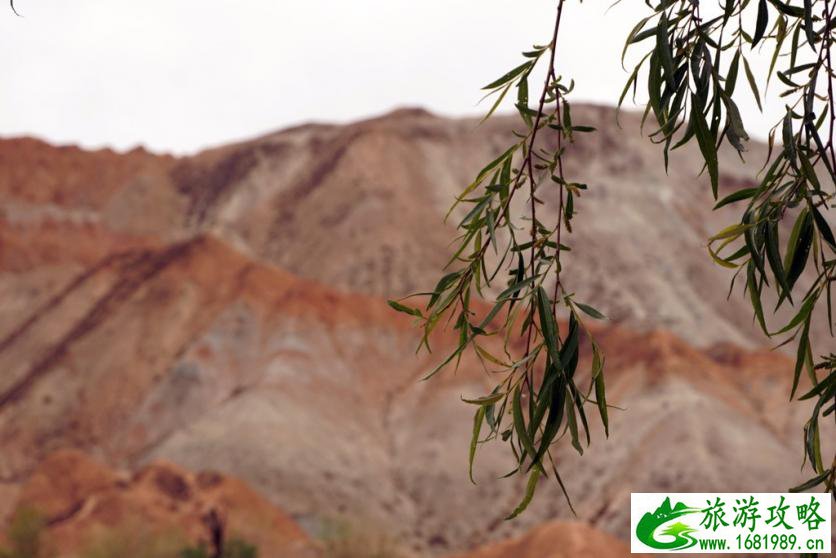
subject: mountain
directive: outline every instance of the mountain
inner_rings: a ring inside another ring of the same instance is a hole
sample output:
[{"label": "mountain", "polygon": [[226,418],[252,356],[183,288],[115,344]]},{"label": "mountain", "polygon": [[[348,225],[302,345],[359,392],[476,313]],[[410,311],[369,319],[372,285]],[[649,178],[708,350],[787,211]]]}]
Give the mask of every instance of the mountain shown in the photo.
[{"label": "mountain", "polygon": [[[498,116],[481,125],[474,119],[444,119],[417,109],[405,109],[377,118],[343,126],[310,124],[180,159],[135,150],[124,155],[106,151],[86,152],[70,147],[55,148],[34,140],[5,140],[0,146],[0,193],[5,197],[5,226],[17,225],[7,242],[20,241],[24,223],[48,222],[55,235],[78,235],[72,250],[91,249],[89,237],[106,227],[110,241],[129,242],[127,237],[184,238],[199,232],[213,233],[260,260],[337,289],[395,297],[432,286],[449,253],[454,230],[441,219],[454,197],[485,162],[493,159],[511,140],[516,119]],[[596,304],[613,320],[639,329],[666,328],[700,345],[726,340],[745,346],[763,345],[762,335],[752,324],[752,313],[742,295],[726,299],[731,273],[708,260],[705,242],[710,234],[737,220],[737,210],[731,206],[712,213],[713,201],[705,178],[698,176],[702,163],[696,148],[686,147],[674,152],[666,174],[659,149],[639,133],[639,114],[622,112],[617,125],[615,111],[607,107],[579,105],[573,112],[575,120],[597,127],[596,134],[580,134],[570,148],[566,175],[591,186],[576,206],[578,214],[566,276],[580,297]],[[765,157],[766,147],[753,141],[743,164],[731,148],[721,151],[721,194],[752,183]],[[547,197],[543,215],[555,212]],[[54,253],[55,245],[37,249]]]},{"label": "mountain", "polygon": [[[53,452],[67,448],[84,451],[112,467],[135,471],[161,460],[196,472],[208,468],[242,479],[314,534],[334,520],[374,526],[416,553],[444,554],[466,550],[496,539],[519,536],[547,520],[573,518],[559,490],[545,483],[528,511],[515,522],[502,521],[524,492],[521,480],[495,480],[512,468],[512,456],[496,445],[483,447],[476,464],[477,487],[468,483],[466,466],[472,411],[459,397],[482,395],[492,386],[473,359],[427,383],[419,380],[453,340],[440,331],[432,355],[413,353],[419,339],[408,318],[390,311],[384,297],[432,287],[455,231],[440,223],[453,194],[508,142],[513,120],[500,117],[478,128],[475,120],[448,120],[414,109],[346,126],[308,125],[184,158],[134,152],[86,151],[25,139],[0,141],[0,297],[0,348],[0,493],[17,494]],[[733,221],[733,209],[713,213],[696,154],[687,150],[674,157],[666,177],[657,149],[637,134],[638,115],[624,113],[619,131],[611,108],[578,105],[573,118],[600,130],[572,146],[576,156],[567,172],[591,185],[581,201],[567,276],[580,296],[612,317],[595,332],[607,355],[608,399],[614,406],[610,439],[597,429],[583,458],[563,446],[557,454],[579,518],[597,529],[626,540],[630,491],[782,491],[800,479],[800,430],[809,406],[786,403],[793,363],[785,356],[763,348],[746,302],[735,296],[726,301],[729,275],[712,264],[705,251],[706,236]],[[747,166],[723,152],[724,190],[751,182],[764,146],[753,145]]]}]

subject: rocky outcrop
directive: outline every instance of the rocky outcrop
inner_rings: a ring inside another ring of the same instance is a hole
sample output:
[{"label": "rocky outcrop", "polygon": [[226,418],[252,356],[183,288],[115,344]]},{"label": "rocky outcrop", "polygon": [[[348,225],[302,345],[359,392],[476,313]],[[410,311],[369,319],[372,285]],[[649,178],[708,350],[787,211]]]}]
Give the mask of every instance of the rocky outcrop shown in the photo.
[{"label": "rocky outcrop", "polygon": [[154,462],[133,473],[114,470],[78,451],[63,450],[46,457],[22,487],[17,503],[19,509],[33,509],[42,516],[46,526],[43,540],[63,556],[72,556],[74,552],[95,545],[98,537],[124,529],[140,529],[149,536],[160,536],[165,532],[180,537],[185,545],[210,544],[210,536],[206,523],[210,514],[215,513],[224,526],[225,536],[229,538],[239,537],[259,548],[261,557],[309,558],[317,555],[317,548],[296,524],[284,513],[272,505],[241,481],[215,472],[192,473],[167,462]]},{"label": "rocky outcrop", "polygon": [[631,556],[628,544],[623,541],[605,533],[598,531],[586,524],[578,522],[569,522],[555,521],[546,523],[519,537],[487,545],[466,553],[457,555],[452,558],[573,558],[581,556],[593,556],[597,558],[626,558]]}]

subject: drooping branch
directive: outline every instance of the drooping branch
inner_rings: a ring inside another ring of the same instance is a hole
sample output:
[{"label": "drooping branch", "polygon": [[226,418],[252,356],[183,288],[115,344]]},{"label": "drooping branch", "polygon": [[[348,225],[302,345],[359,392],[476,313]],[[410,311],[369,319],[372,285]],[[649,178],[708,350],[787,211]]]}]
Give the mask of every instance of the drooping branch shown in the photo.
[{"label": "drooping branch", "polygon": [[[479,444],[498,439],[508,443],[518,463],[515,473],[528,475],[528,487],[522,502],[508,517],[521,513],[531,500],[539,479],[552,474],[563,489],[551,449],[562,429],[568,430],[573,447],[582,452],[582,437],[591,441],[585,403],[595,403],[607,431],[608,421],[603,375],[603,359],[580,316],[604,317],[593,308],[575,301],[563,287],[561,260],[566,233],[570,233],[575,200],[587,185],[568,181],[564,171],[564,158],[575,133],[592,132],[590,127],[573,124],[567,95],[571,92],[557,72],[558,39],[566,0],[558,0],[550,43],[522,53],[526,61],[484,88],[497,98],[488,113],[489,117],[513,87],[517,90],[516,109],[526,130],[517,133],[519,140],[482,170],[453,205],[471,206],[458,225],[461,234],[458,248],[448,265],[459,267],[440,279],[423,310],[391,300],[393,307],[416,316],[424,329],[423,343],[429,346],[430,335],[439,323],[451,320],[459,334],[459,344],[429,376],[462,357],[463,352],[471,349],[486,370],[502,378],[489,395],[468,401],[477,406],[470,449],[471,468]],[[580,337],[590,338],[594,354],[589,386],[582,390],[575,382]],[[540,61],[545,59],[544,80],[534,109],[529,107],[529,79]],[[470,303],[472,294],[493,300],[492,310],[485,316],[478,316]],[[551,223],[540,209],[553,186],[558,213]],[[488,350],[489,336],[495,333],[504,340],[499,350]],[[511,278],[501,287],[494,288],[492,282],[503,269]],[[558,316],[563,311],[569,320],[565,334],[560,331]],[[488,250],[492,247],[498,264],[489,272]],[[511,203],[523,190],[529,194],[525,205]],[[545,287],[554,282],[551,297]],[[516,340],[521,340],[524,348],[518,352]],[[541,141],[548,134],[553,142]],[[487,435],[481,434],[486,422]]]}]

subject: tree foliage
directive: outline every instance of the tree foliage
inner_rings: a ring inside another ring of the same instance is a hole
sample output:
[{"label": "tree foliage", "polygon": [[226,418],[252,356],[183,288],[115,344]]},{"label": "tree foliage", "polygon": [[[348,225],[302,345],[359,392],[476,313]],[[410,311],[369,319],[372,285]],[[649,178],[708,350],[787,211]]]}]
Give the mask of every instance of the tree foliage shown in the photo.
[{"label": "tree foliage", "polygon": [[[651,137],[662,146],[666,162],[669,151],[695,138],[703,157],[715,199],[718,194],[718,149],[725,139],[742,155],[748,137],[735,100],[741,66],[752,95],[761,106],[761,90],[746,57],[754,48],[771,49],[771,63],[763,82],[768,86],[774,74],[782,89],[777,95],[786,102],[786,112],[769,133],[769,152],[757,186],[738,190],[718,201],[714,208],[736,203],[741,206],[741,220],[709,238],[709,252],[716,263],[736,271],[732,280],[745,276],[745,289],[758,324],[768,337],[796,345],[796,357],[790,398],[795,397],[802,372],[806,373],[813,388],[800,399],[816,399],[812,415],[804,427],[805,455],[814,476],[798,490],[821,486],[835,495],[836,460],[826,465],[820,450],[820,417],[833,414],[836,397],[836,354],[817,354],[809,334],[816,317],[823,314],[833,338],[832,288],[836,273],[836,246],[832,226],[825,216],[832,207],[836,186],[834,142],[834,70],[830,51],[834,38],[834,2],[830,0],[806,0],[799,6],[777,0],[726,0],[711,14],[703,14],[697,0],[667,0],[653,6],[653,13],[639,22],[627,38],[627,47],[649,42],[649,50],[631,75],[625,90],[636,85],[639,68],[647,66],[648,101],[645,115],[652,114],[658,127]],[[767,318],[785,303],[794,307],[790,321],[773,327]],[[809,286],[799,283],[803,273],[810,268],[815,278]],[[770,313],[764,295],[768,290],[778,302]],[[792,223],[791,234],[782,242],[780,235],[782,224]]]},{"label": "tree foliage", "polygon": [[[735,271],[731,282],[742,276],[755,319],[768,337],[795,344],[797,354],[791,398],[795,396],[803,372],[813,387],[799,399],[815,399],[814,411],[804,428],[805,456],[813,476],[796,490],[822,488],[835,494],[836,463],[825,464],[819,440],[820,418],[833,414],[836,397],[836,356],[812,347],[811,323],[826,318],[833,337],[832,288],[836,271],[836,241],[828,216],[836,193],[832,46],[836,0],[804,0],[802,5],[776,0],[721,0],[717,3],[701,3],[697,0],[647,0],[648,15],[638,22],[627,37],[622,59],[628,51],[646,48],[622,90],[619,106],[641,87],[646,96],[643,124],[654,123],[649,138],[661,147],[666,168],[672,151],[691,142],[699,147],[715,201],[719,193],[719,150],[725,140],[743,156],[749,138],[737,104],[742,94],[753,95],[760,107],[770,82],[782,88],[777,95],[786,102],[786,113],[769,133],[769,152],[756,187],[743,188],[717,201],[715,208],[735,204],[741,208],[741,219],[708,239],[709,254],[717,264]],[[461,217],[457,247],[446,271],[420,308],[390,300],[394,309],[414,315],[423,329],[422,345],[429,349],[430,335],[441,323],[452,322],[460,341],[428,378],[470,351],[500,380],[489,394],[466,402],[476,405],[470,449],[471,468],[479,444],[498,439],[508,444],[518,465],[510,474],[528,475],[527,490],[509,519],[526,509],[541,478],[551,475],[564,488],[552,450],[565,435],[579,454],[590,440],[587,408],[593,407],[608,432],[603,355],[584,321],[604,318],[599,311],[574,299],[560,257],[570,249],[568,241],[576,205],[588,187],[564,174],[564,162],[575,136],[595,130],[573,120],[568,97],[574,85],[557,74],[558,39],[566,0],[557,0],[552,40],[523,53],[523,62],[484,88],[493,99],[487,119],[511,93],[523,128],[504,152],[486,165],[454,201]],[[748,61],[754,48],[772,50],[768,74],[757,79]],[[578,385],[579,346],[584,338],[592,350],[591,367],[586,385]],[[793,307],[792,318],[785,324],[772,325],[774,311],[784,305]],[[546,80],[530,100],[532,74],[539,65]],[[489,352],[487,340],[493,335],[502,339],[502,351]],[[550,197],[558,209],[550,222],[542,208]],[[492,300],[489,312],[478,311],[477,297]],[[791,235],[781,240],[782,224],[791,224]],[[813,282],[801,280],[805,269]]]}]

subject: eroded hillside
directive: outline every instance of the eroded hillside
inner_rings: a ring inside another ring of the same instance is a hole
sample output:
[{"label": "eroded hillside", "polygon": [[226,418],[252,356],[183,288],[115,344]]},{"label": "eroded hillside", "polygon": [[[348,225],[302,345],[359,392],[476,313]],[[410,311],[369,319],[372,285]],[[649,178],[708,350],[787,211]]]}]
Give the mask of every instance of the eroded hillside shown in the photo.
[{"label": "eroded hillside", "polygon": [[[467,482],[466,463],[472,411],[459,397],[484,394],[492,380],[471,360],[429,382],[418,381],[439,354],[414,356],[417,336],[408,319],[389,310],[384,297],[430,287],[446,257],[454,229],[439,224],[452,196],[508,139],[512,121],[499,118],[478,128],[474,120],[449,120],[411,109],[349,126],[308,125],[179,160],[138,151],[123,154],[57,148],[32,140],[0,141],[0,370],[0,479],[4,493],[14,495],[54,450],[78,448],[120,468],[135,469],[160,458],[194,470],[213,469],[241,478],[312,531],[330,518],[346,516],[381,528],[417,551],[444,554],[524,532],[547,520],[573,518],[556,487],[542,489],[527,513],[515,522],[502,521],[523,492],[519,480],[495,480],[512,468],[510,455],[486,445],[476,465],[477,487]],[[581,248],[568,264],[579,295],[612,317],[596,334],[608,356],[609,400],[614,406],[610,440],[597,430],[583,459],[566,447],[558,452],[580,519],[620,539],[627,536],[629,491],[781,491],[800,478],[800,432],[806,407],[787,403],[792,362],[763,348],[746,302],[736,296],[727,302],[728,272],[711,264],[704,247],[707,235],[734,220],[734,211],[711,213],[711,199],[692,151],[673,158],[669,176],[664,175],[657,150],[638,135],[636,114],[624,114],[620,131],[609,108],[577,107],[575,119],[598,127],[600,132],[577,142],[571,172],[591,185],[581,202],[573,243]],[[725,189],[752,181],[757,165],[742,166],[725,153]],[[754,145],[750,159],[759,163],[762,149]],[[441,333],[435,343],[440,350],[450,341]]]}]

